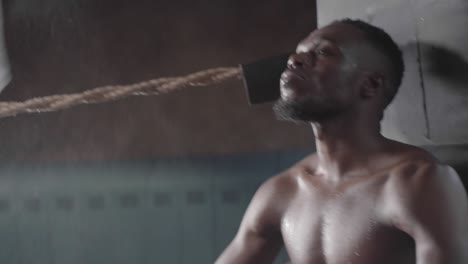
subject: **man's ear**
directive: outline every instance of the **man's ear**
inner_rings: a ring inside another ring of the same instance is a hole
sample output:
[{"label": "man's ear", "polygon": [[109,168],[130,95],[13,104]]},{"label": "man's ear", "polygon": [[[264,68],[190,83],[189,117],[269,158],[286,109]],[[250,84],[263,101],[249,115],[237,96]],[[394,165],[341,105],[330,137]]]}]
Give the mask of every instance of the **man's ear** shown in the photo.
[{"label": "man's ear", "polygon": [[361,88],[361,96],[364,98],[371,98],[377,96],[377,94],[383,91],[384,85],[384,77],[382,74],[376,73],[372,73],[374,74],[369,74],[364,81],[364,82]]}]

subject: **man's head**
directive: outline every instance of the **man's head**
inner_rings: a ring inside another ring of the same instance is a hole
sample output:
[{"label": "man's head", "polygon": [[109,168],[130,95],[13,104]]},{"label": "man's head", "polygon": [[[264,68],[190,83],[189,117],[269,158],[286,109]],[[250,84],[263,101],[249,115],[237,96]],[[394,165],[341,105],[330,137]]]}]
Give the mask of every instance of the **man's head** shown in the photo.
[{"label": "man's head", "polygon": [[283,119],[305,121],[318,121],[330,118],[352,110],[372,112],[380,116],[385,108],[393,99],[401,83],[404,70],[403,60],[401,51],[388,34],[378,28],[359,20],[343,19],[313,32],[298,44],[296,53],[290,56],[287,68],[281,78],[281,99],[275,104],[274,109],[278,116]]}]

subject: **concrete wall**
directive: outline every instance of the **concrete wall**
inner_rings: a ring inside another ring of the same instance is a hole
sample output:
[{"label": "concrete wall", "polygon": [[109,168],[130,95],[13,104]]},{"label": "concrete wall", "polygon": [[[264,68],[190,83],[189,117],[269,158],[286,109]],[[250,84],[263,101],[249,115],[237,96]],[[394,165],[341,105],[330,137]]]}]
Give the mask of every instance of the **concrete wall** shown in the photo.
[{"label": "concrete wall", "polygon": [[[0,263],[17,264],[138,264],[153,263],[176,264],[201,264],[212,263],[234,236],[246,207],[259,184],[269,177],[285,169],[306,155],[308,151],[296,151],[215,157],[171,159],[143,162],[130,162],[99,164],[84,164],[72,166],[55,166],[1,167],[0,172]],[[275,263],[285,263],[287,256],[284,251]]]},{"label": "concrete wall", "polygon": [[468,67],[468,37],[467,33],[468,19],[468,2],[463,0],[321,0],[317,1],[319,27],[336,19],[345,17],[358,18],[362,19],[387,30],[401,46],[404,52],[407,69],[403,83],[394,103],[387,110],[383,125],[383,132],[389,137],[406,142],[419,145],[437,145],[464,144],[468,143],[468,81],[467,77]]}]

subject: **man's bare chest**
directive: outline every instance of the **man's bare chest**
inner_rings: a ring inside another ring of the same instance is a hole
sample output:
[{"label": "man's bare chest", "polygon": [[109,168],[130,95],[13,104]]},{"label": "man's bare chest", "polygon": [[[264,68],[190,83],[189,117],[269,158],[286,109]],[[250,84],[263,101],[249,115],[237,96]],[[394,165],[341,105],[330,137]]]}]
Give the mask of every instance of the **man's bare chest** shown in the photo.
[{"label": "man's bare chest", "polygon": [[391,226],[388,220],[383,218],[379,212],[383,202],[378,187],[362,185],[354,187],[342,192],[331,193],[313,192],[300,193],[291,203],[282,220],[281,230],[286,248],[293,263],[336,264],[356,263],[360,264],[375,263],[405,263],[411,259],[410,255],[414,252],[412,240],[404,233]]}]

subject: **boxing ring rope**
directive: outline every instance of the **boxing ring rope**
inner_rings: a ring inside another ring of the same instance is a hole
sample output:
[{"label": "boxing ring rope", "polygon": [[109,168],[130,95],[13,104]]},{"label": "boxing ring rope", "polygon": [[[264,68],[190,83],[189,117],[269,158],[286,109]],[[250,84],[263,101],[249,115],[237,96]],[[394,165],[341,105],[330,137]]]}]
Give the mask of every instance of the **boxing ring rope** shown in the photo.
[{"label": "boxing ring rope", "polygon": [[98,87],[79,93],[53,95],[34,98],[23,101],[14,101],[0,102],[0,118],[10,117],[25,113],[33,113],[50,112],[68,108],[83,104],[94,104],[107,102],[125,98],[131,96],[146,96],[164,94],[187,87],[207,86],[219,83],[235,77],[241,78],[241,69],[237,67],[227,68],[229,67],[222,67],[204,70],[180,77],[164,77],[127,85],[113,85]]}]

